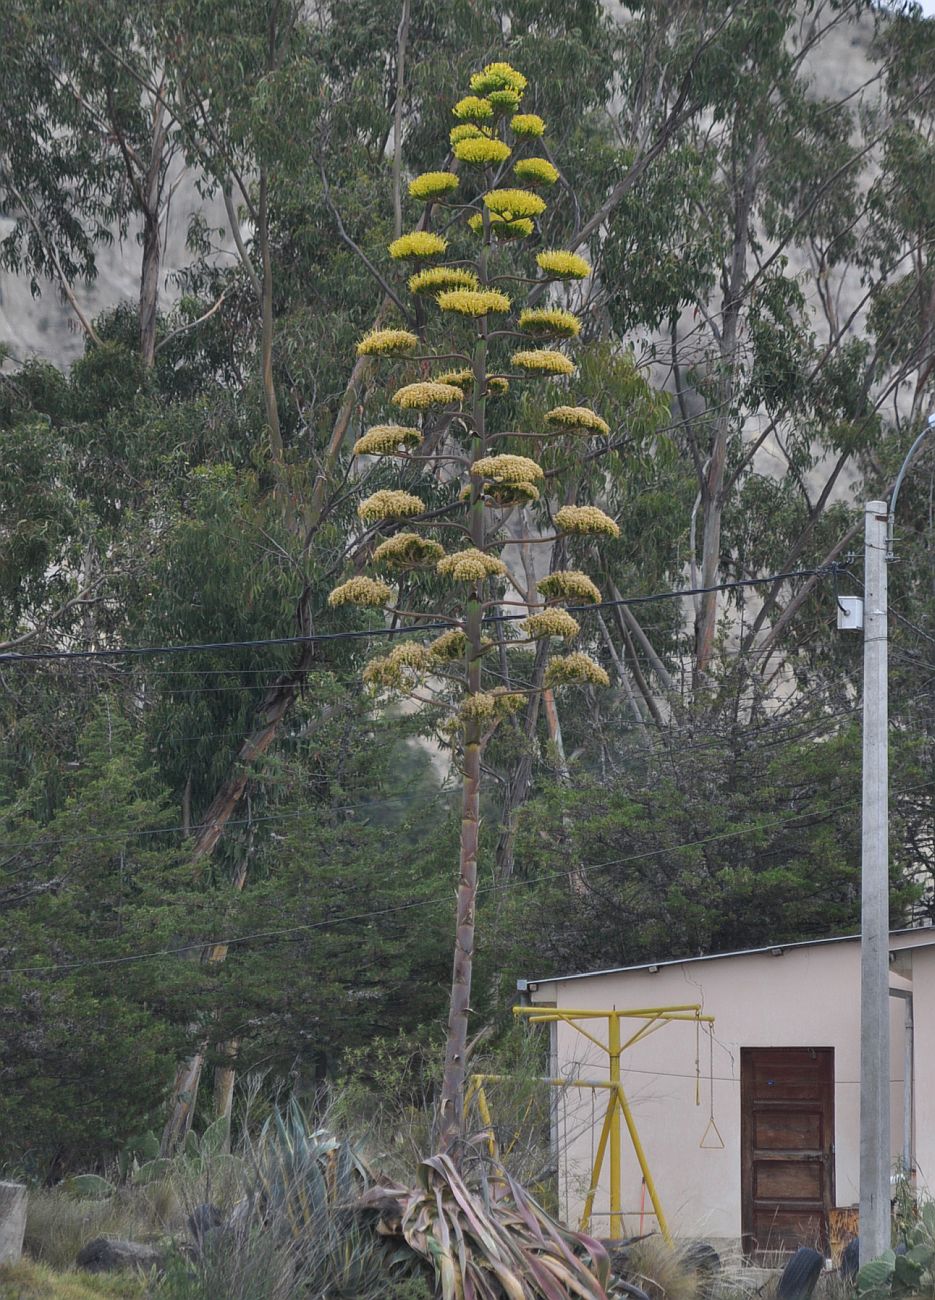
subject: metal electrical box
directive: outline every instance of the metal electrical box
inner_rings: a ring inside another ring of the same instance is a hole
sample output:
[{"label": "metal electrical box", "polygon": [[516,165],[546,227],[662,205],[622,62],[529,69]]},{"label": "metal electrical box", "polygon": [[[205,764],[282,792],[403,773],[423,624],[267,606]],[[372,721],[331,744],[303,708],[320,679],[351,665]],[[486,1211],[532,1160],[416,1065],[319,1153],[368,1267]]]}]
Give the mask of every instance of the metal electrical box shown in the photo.
[{"label": "metal electrical box", "polygon": [[838,596],[837,626],[838,630],[862,630],[864,625],[864,602],[862,597],[856,596]]}]

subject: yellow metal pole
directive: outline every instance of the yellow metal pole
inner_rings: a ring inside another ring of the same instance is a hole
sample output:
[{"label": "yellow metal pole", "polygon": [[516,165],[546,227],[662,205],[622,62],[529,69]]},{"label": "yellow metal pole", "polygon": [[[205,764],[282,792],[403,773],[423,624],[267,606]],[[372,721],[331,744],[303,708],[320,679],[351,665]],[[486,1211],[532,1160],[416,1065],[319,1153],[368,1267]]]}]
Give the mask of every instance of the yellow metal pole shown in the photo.
[{"label": "yellow metal pole", "polygon": [[487,1144],[490,1157],[495,1161],[498,1157],[495,1134],[484,1087],[482,1083],[478,1085],[476,1096],[479,1113],[487,1131]]},{"label": "yellow metal pole", "polygon": [[667,1244],[672,1244],[671,1234],[661,1205],[629,1104],[622,1085],[618,1080],[616,1094],[643,1177],[659,1226],[660,1231]]},{"label": "yellow metal pole", "polygon": [[610,1236],[615,1239],[623,1236],[621,1209],[621,1137],[620,1118],[616,1101],[621,1094],[620,1077],[620,1020],[615,1011],[608,1014],[609,1078],[614,1090],[611,1095],[610,1118]]},{"label": "yellow metal pole", "polygon": [[610,1133],[612,1118],[612,1113],[616,1111],[617,1101],[616,1091],[609,1091],[608,1096],[608,1101],[592,1168],[590,1184],[579,1225],[579,1231],[584,1232],[588,1231],[595,1195],[598,1188],[600,1176]]}]

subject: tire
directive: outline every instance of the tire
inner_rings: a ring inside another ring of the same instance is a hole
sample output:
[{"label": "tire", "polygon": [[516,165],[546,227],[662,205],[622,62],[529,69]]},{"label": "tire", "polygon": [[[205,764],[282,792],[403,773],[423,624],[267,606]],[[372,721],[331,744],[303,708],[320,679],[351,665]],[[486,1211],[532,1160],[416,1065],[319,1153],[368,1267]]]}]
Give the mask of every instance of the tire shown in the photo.
[{"label": "tire", "polygon": [[649,1296],[640,1288],[634,1284],[618,1278],[614,1282],[611,1289],[612,1294],[619,1296],[626,1296],[633,1300],[650,1300]]},{"label": "tire", "polygon": [[810,1300],[824,1265],[824,1256],[810,1247],[800,1247],[793,1255],[785,1267],[779,1280],[776,1293],[777,1300]]},{"label": "tire", "polygon": [[721,1263],[719,1253],[706,1241],[694,1241],[685,1251],[684,1258],[686,1263],[696,1270],[700,1276],[707,1278],[718,1271]]},{"label": "tire", "polygon": [[844,1248],[841,1254],[839,1271],[842,1278],[848,1281],[852,1281],[856,1279],[859,1266],[859,1238],[853,1238]]}]

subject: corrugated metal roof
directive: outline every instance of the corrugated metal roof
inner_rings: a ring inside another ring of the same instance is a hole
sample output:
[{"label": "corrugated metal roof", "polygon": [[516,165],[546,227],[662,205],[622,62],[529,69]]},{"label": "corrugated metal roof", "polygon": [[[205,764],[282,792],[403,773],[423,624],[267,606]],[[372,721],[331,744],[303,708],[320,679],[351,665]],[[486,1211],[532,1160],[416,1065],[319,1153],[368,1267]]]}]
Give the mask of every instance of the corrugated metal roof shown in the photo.
[{"label": "corrugated metal roof", "polygon": [[[517,980],[517,990],[522,992],[539,985],[641,971],[654,970],[659,968],[745,956],[783,952],[789,950],[856,941],[860,938],[859,934],[853,934],[812,940],[773,944],[755,948],[648,962],[641,964],[534,979]],[[890,942],[902,936],[924,934],[929,936],[926,941],[916,946],[927,946],[935,943],[935,927],[913,927],[890,932]]]}]

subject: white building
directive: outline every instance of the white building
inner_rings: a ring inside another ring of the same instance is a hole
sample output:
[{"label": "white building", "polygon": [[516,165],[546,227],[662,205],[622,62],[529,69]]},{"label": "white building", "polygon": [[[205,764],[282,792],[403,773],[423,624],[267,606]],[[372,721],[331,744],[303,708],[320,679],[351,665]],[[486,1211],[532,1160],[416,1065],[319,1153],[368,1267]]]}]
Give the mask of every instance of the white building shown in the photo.
[{"label": "white building", "polygon": [[[621,1080],[665,1217],[673,1235],[744,1244],[744,1249],[786,1249],[802,1243],[827,1247],[829,1210],[858,1202],[859,1138],[859,940],[854,936],[517,983],[521,996],[540,1009],[605,1011],[698,1006],[715,1021],[710,1039],[707,1023],[689,1018],[655,1023],[651,1033],[621,1053]],[[935,930],[915,929],[891,934],[891,1142],[893,1161],[907,1157],[919,1184],[935,1186]],[[574,1225],[581,1219],[606,1107],[608,1090],[568,1086],[556,1089],[553,1125],[559,1164],[559,1189],[563,1218]],[[569,1080],[607,1080],[606,1019],[552,1024],[553,1075]],[[653,1230],[657,1224],[633,1146],[623,1124],[619,1206],[626,1235]],[[605,1159],[595,1194],[590,1230],[602,1235],[610,1232],[609,1160]],[[623,1041],[652,1019],[621,1019]]]}]

